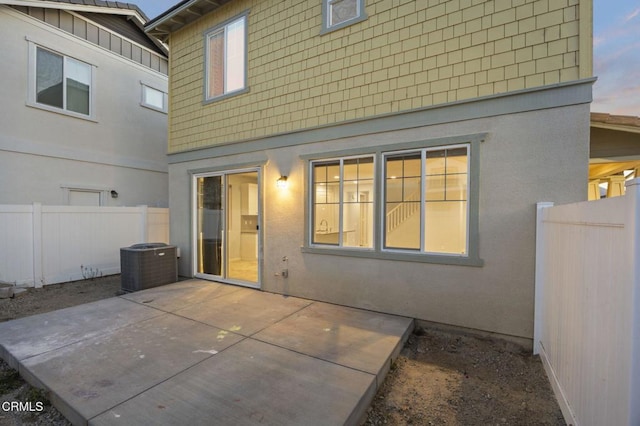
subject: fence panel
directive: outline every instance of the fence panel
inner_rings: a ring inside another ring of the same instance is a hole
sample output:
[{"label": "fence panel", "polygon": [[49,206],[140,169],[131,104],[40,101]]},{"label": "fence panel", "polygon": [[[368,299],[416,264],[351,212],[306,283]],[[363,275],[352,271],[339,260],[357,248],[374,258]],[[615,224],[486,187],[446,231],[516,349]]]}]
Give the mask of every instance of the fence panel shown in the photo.
[{"label": "fence panel", "polygon": [[147,242],[162,242],[169,243],[169,210],[165,208],[149,208],[147,216]]},{"label": "fence panel", "polygon": [[640,325],[638,321],[640,309],[638,267],[638,215],[637,202],[640,185],[631,185],[626,196],[596,201],[551,207],[540,206],[538,218],[535,349],[540,354],[568,423],[575,425],[640,425],[639,413],[633,401],[640,396],[638,392],[640,385],[639,369]]},{"label": "fence panel", "polygon": [[0,280],[27,286],[38,286],[120,273],[119,248],[146,241],[169,243],[168,218],[168,209],[149,209],[145,206],[133,207],[43,206],[37,203],[31,206],[0,206],[0,273]]},{"label": "fence panel", "polygon": [[14,283],[17,285],[27,285],[33,281],[34,247],[32,215],[33,215],[33,206],[29,205],[0,205],[0,281],[8,283]]}]

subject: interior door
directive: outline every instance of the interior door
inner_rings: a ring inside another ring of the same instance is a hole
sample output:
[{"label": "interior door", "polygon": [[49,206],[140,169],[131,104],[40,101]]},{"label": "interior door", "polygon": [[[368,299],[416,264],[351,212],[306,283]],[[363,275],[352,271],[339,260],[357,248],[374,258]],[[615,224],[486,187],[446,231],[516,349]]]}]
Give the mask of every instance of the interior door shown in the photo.
[{"label": "interior door", "polygon": [[195,276],[252,287],[259,287],[259,252],[260,242],[259,219],[259,174],[257,170],[246,170],[194,176],[194,264]]}]

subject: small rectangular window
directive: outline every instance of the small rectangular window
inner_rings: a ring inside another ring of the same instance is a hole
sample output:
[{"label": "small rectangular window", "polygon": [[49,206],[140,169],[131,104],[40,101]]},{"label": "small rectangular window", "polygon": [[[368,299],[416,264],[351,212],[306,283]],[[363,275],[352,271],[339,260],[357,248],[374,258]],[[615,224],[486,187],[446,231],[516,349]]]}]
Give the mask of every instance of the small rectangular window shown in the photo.
[{"label": "small rectangular window", "polygon": [[311,162],[312,190],[312,236],[311,240],[313,244],[360,248],[373,248],[374,195],[375,191],[374,180],[374,160],[371,156]]},{"label": "small rectangular window", "polygon": [[142,100],[141,105],[149,108],[157,110],[163,112],[167,112],[167,94],[160,90],[151,87],[144,84],[142,84]]},{"label": "small rectangular window", "polygon": [[91,113],[91,104],[92,66],[72,58],[61,55],[42,48],[36,47],[35,103],[89,116]]},{"label": "small rectangular window", "polygon": [[364,0],[323,0],[323,32],[327,32],[336,29],[341,28],[366,19],[366,16],[364,12]]},{"label": "small rectangular window", "polygon": [[329,16],[329,26],[333,26],[358,17],[359,13],[358,8],[358,0],[329,0],[329,7],[330,11]]},{"label": "small rectangular window", "polygon": [[206,92],[205,96],[207,100],[212,99],[231,93],[243,90],[246,86],[246,15],[210,31],[205,35],[206,45]]}]

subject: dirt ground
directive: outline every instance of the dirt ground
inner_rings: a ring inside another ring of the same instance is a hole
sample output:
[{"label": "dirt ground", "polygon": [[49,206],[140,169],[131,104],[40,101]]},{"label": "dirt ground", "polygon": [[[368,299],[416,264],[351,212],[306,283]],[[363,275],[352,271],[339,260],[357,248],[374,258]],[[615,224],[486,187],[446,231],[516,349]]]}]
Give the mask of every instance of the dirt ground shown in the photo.
[{"label": "dirt ground", "polygon": [[[368,411],[365,425],[440,425],[481,426],[490,425],[565,425],[563,417],[555,400],[540,360],[512,344],[502,341],[448,333],[432,330],[418,329],[409,339]],[[33,289],[13,299],[0,299],[0,322],[59,309],[114,296],[120,290],[120,276],[112,276],[91,280],[47,286],[42,289]],[[0,404],[6,401],[45,403],[43,411],[23,412],[0,410],[0,426],[19,425],[70,425],[62,415],[48,403],[45,393],[28,385],[4,361],[0,361]]]}]

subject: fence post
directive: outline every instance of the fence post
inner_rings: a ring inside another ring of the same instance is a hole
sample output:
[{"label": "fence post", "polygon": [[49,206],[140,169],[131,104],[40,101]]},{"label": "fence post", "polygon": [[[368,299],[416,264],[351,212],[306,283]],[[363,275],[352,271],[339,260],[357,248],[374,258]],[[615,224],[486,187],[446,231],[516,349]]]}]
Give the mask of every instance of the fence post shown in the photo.
[{"label": "fence post", "polygon": [[42,204],[34,201],[32,208],[32,224],[33,246],[33,279],[35,288],[42,288],[44,283],[43,268],[42,260],[43,256],[42,249],[43,245],[42,238]]},{"label": "fence post", "polygon": [[631,231],[632,245],[631,243],[632,281],[632,309],[631,350],[630,381],[629,398],[627,402],[629,407],[629,425],[640,425],[640,404],[636,403],[640,400],[640,178],[636,178],[626,183],[626,192],[625,197],[628,197],[627,216],[626,221]]},{"label": "fence post", "polygon": [[546,240],[544,237],[544,226],[542,218],[544,209],[554,206],[554,202],[538,202],[536,206],[536,233],[535,266],[535,285],[534,308],[534,331],[533,354],[538,355],[540,351],[540,344],[542,337],[544,306],[544,286],[545,282],[544,273],[544,266]]},{"label": "fence post", "polygon": [[140,243],[147,243],[149,233],[148,232],[148,205],[140,205],[138,206],[140,213]]}]

